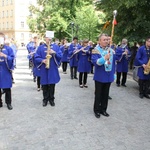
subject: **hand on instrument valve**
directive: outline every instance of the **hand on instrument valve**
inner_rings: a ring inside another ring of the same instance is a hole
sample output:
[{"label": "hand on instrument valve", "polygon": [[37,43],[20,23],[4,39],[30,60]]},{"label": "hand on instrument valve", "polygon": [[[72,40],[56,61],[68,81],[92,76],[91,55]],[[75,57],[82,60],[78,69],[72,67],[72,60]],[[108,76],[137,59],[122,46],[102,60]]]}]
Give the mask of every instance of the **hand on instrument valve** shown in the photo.
[{"label": "hand on instrument valve", "polygon": [[45,64],[46,64],[47,60],[45,59],[41,62]]},{"label": "hand on instrument valve", "polygon": [[148,68],[146,67],[148,66],[144,64],[142,65],[144,69]]},{"label": "hand on instrument valve", "polygon": [[0,57],[8,58],[7,57],[7,55],[1,52],[0,53]]},{"label": "hand on instrument valve", "polygon": [[124,55],[127,55],[128,54],[128,50],[124,50],[126,51],[122,54]]},{"label": "hand on instrument valve", "polygon": [[50,49],[49,53],[50,51],[50,54],[56,54],[56,52],[54,50]]},{"label": "hand on instrument valve", "polygon": [[110,59],[110,55],[112,54],[109,53],[107,54],[106,54],[104,58],[106,59],[104,60],[109,60]]}]

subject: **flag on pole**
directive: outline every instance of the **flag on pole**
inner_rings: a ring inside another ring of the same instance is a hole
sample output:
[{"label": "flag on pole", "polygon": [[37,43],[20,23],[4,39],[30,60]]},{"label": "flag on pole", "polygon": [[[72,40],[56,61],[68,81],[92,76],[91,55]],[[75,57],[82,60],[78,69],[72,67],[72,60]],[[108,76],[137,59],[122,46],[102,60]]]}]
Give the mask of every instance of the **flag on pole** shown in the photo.
[{"label": "flag on pole", "polygon": [[117,25],[116,17],[115,19],[114,17],[113,24],[116,25]]}]

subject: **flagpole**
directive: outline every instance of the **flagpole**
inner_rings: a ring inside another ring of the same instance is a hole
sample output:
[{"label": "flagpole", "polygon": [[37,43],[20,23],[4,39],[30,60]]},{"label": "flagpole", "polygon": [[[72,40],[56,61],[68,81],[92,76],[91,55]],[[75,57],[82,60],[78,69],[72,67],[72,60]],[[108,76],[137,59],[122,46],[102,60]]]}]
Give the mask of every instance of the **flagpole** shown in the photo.
[{"label": "flagpole", "polygon": [[111,34],[110,45],[111,47],[112,43],[114,34],[115,20],[116,21],[117,10],[114,10],[113,12],[113,16],[112,29]]}]

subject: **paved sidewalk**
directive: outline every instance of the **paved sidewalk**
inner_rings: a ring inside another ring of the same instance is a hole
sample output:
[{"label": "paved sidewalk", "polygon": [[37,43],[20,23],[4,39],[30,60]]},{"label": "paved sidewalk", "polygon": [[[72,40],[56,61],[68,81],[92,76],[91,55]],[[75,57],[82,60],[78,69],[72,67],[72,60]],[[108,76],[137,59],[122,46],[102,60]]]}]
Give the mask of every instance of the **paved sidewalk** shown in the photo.
[{"label": "paved sidewalk", "polygon": [[52,108],[49,104],[46,108],[42,106],[42,91],[37,92],[36,85],[33,81],[32,76],[30,76],[30,70],[28,69],[27,52],[26,50],[19,50],[18,53],[17,64],[17,68],[14,73],[15,79],[15,83],[12,89],[13,103],[13,110],[9,111],[6,107],[0,108],[0,150],[150,150],[150,100],[145,98],[141,100],[138,96],[138,86],[136,82],[132,80],[132,76],[128,76],[127,88],[121,87],[116,87],[115,83],[112,84],[110,94],[113,99],[109,101],[108,110],[110,117],[107,118],[103,116],[99,119],[95,118],[93,111],[94,88],[93,75],[90,74],[88,78],[88,88],[79,88],[77,80],[70,80],[69,71],[68,69],[68,74],[63,74],[60,68],[61,82],[56,85],[56,98],[55,100],[56,106]]}]

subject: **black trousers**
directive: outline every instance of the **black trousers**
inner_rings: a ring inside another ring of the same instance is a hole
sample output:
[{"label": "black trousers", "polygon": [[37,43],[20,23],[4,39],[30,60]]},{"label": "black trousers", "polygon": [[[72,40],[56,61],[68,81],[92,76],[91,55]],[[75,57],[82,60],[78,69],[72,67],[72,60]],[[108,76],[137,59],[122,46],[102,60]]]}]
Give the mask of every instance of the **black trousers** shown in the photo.
[{"label": "black trousers", "polygon": [[79,75],[79,85],[83,85],[82,84],[86,85],[87,81],[87,72],[80,72]]},{"label": "black trousers", "polygon": [[139,81],[139,94],[144,94],[142,95],[148,94],[149,89],[150,85],[150,80],[145,80],[139,79],[138,83]]},{"label": "black trousers", "polygon": [[120,85],[121,74],[122,75],[122,79],[121,83],[123,86],[126,82],[127,76],[127,72],[117,72],[117,77],[116,84],[118,84]]},{"label": "black trousers", "polygon": [[95,95],[94,108],[94,112],[96,113],[105,112],[107,109],[108,103],[108,99],[109,91],[111,83],[103,83],[96,81],[95,82]]},{"label": "black trousers", "polygon": [[49,101],[54,101],[55,97],[54,98],[55,90],[55,84],[51,84],[47,85],[42,85],[43,95],[44,100],[43,98],[44,103],[45,102],[49,102],[47,101],[51,102]]},{"label": "black trousers", "polygon": [[[4,92],[5,96],[5,103],[7,104],[11,104],[12,100],[11,95],[11,88],[6,88],[8,89],[3,89],[5,93]],[[0,88],[0,103],[2,103],[2,92]]]},{"label": "black trousers", "polygon": [[62,68],[63,72],[66,72],[67,68],[67,62],[62,62]]},{"label": "black trousers", "polygon": [[91,72],[93,75],[94,71],[94,66],[91,62]]},{"label": "black trousers", "polygon": [[77,76],[77,67],[70,67],[71,78],[74,78],[72,77],[76,78]]},{"label": "black trousers", "polygon": [[40,88],[40,77],[37,77],[37,87]]}]

